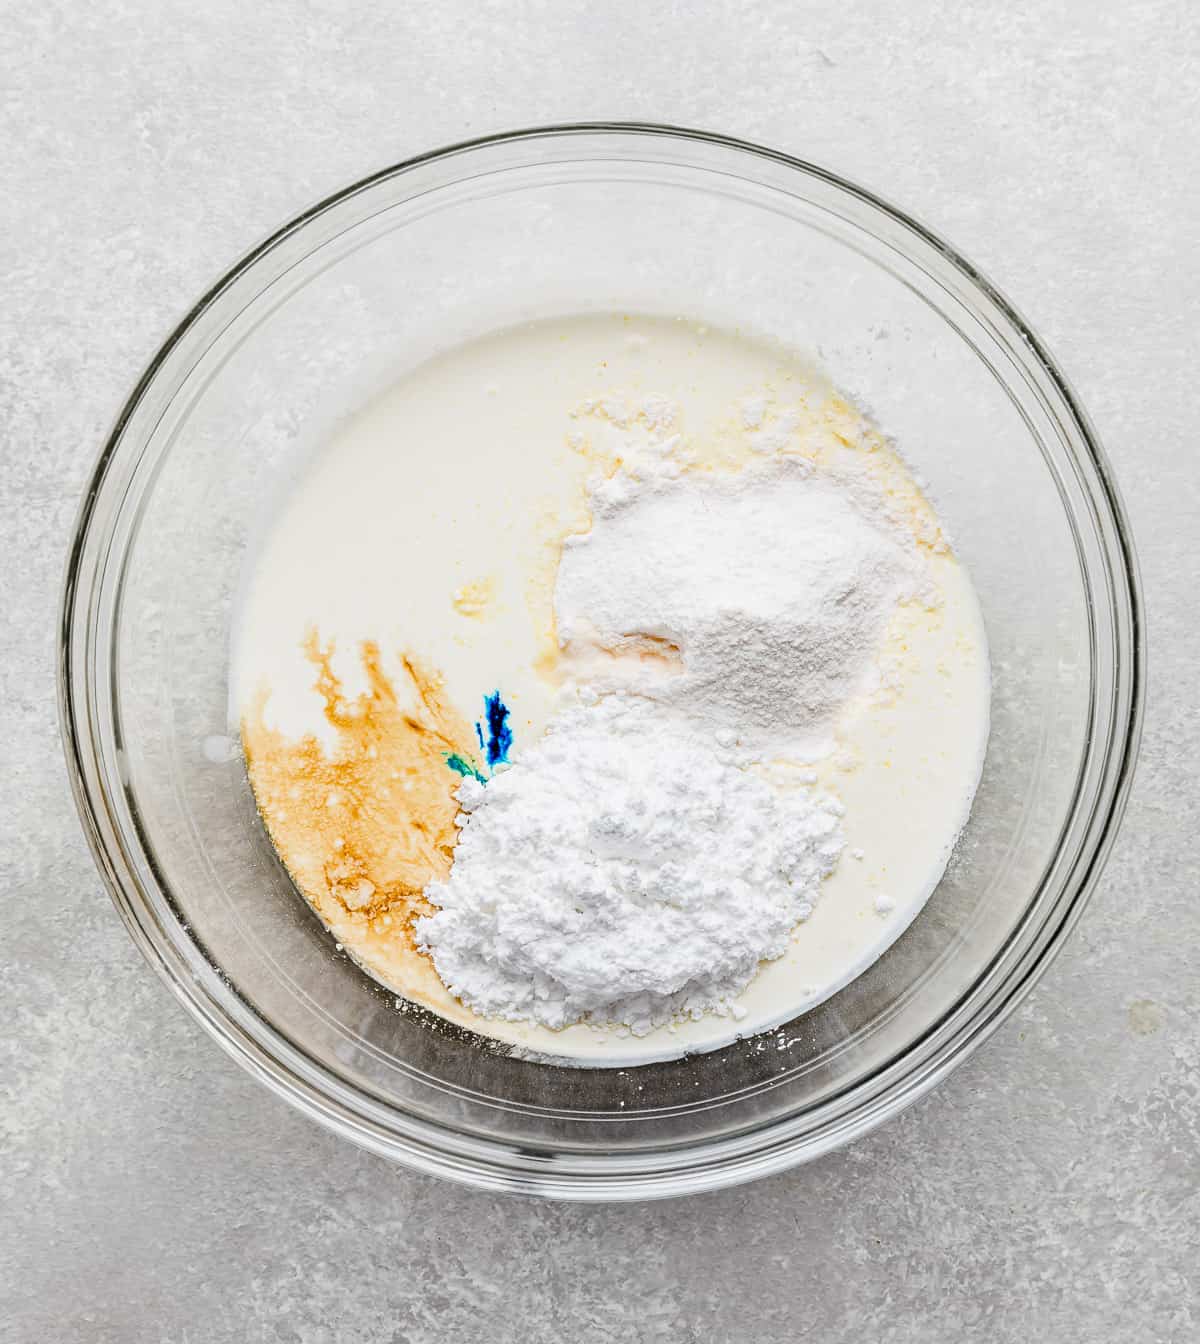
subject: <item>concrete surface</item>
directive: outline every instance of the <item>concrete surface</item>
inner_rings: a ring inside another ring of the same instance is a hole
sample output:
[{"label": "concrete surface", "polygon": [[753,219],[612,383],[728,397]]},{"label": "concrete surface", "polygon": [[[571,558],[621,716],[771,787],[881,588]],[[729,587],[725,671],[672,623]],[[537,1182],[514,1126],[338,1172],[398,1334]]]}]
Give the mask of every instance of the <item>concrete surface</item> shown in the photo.
[{"label": "concrete surface", "polygon": [[[1196,547],[1200,526],[1195,446],[1200,12],[1179,3],[856,4],[437,3],[8,0],[1,5],[0,386],[3,431],[0,770],[3,971],[0,1040],[0,1339],[26,1341],[586,1341],[591,1339],[729,1341],[1190,1340],[1200,1328],[1200,1054],[1196,1041],[1198,912]],[[546,1206],[485,1197],[399,1172],[319,1131],[240,1072],[175,1006],[131,945],[96,878],[67,794],[53,705],[54,625],[61,566],[80,488],[118,404],[170,325],[228,262],[309,201],[391,160],[462,137],[542,121],[598,117],[651,118],[726,130],[829,164],[930,220],[1005,288],[1061,357],[1106,441],[1129,505],[1145,571],[1153,673],[1141,771],[1120,843],[1085,921],[1037,993],[991,1042],[935,1094],[853,1149],[766,1183],[665,1205],[598,1208]]]}]

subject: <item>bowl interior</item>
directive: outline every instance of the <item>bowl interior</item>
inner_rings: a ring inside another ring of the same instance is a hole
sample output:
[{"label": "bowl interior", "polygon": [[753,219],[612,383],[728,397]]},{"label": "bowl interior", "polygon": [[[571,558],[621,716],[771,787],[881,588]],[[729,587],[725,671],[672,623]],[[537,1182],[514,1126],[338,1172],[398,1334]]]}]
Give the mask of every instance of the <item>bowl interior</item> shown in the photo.
[{"label": "bowl interior", "polygon": [[[820,1150],[864,1117],[890,1109],[939,1063],[939,1042],[987,1021],[1002,989],[1064,925],[1089,855],[1119,717],[1109,527],[1080,456],[1080,432],[1029,349],[965,271],[896,217],[817,171],[700,138],[600,130],[525,138],[445,154],[369,183],[295,225],[227,281],[157,365],[116,438],[85,547],[88,734],[111,871],[143,942],[210,1024],[272,1081],[354,1136],[418,1163],[428,1151],[454,1152],[459,1175],[537,1184],[557,1169],[601,1180],[606,1172],[686,1173],[729,1142],[761,1150],[787,1133],[795,1156]],[[973,813],[944,879],[917,921],[879,962],[829,1001],[779,1030],[706,1055],[621,1071],[562,1068],[515,1058],[429,1018],[407,1012],[336,950],[277,862],[257,817],[240,758],[228,748],[230,631],[246,560],[293,478],[338,422],[400,374],[455,342],[528,317],[612,310],[683,316],[760,333],[814,355],[838,384],[871,411],[926,483],[976,586],[986,620],[994,679],[991,742]]]}]

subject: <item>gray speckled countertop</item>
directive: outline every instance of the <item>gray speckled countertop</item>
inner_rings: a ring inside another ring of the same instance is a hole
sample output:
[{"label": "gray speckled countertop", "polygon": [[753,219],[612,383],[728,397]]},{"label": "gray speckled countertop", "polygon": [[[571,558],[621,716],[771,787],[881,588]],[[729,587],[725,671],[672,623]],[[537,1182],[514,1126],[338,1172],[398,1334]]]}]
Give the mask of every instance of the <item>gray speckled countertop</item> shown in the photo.
[{"label": "gray speckled countertop", "polygon": [[[0,1340],[118,1342],[522,1340],[868,1341],[1193,1340],[1200,1329],[1200,1050],[1197,1043],[1200,844],[1195,785],[1199,741],[1195,559],[1200,523],[1195,427],[1200,201],[1193,141],[1200,116],[1200,13],[1182,0],[1043,4],[647,3],[437,3],[12,0],[0,7],[0,260],[2,640],[0,1155]],[[242,1073],[178,1008],[136,952],[97,880],[69,799],[54,716],[54,623],[61,569],[79,492],[119,402],[172,323],[233,258],[310,201],[401,156],[476,134],[537,122],[608,117],[663,120],[727,131],[828,164],[929,220],[998,282],[1049,341],[1090,409],[1124,487],[1144,570],[1153,670],[1140,772],[1121,838],[1086,918],[1035,994],[980,1052],[923,1102],[851,1149],[761,1184],[654,1206],[583,1208],[488,1197],[399,1171],[317,1129]]]}]

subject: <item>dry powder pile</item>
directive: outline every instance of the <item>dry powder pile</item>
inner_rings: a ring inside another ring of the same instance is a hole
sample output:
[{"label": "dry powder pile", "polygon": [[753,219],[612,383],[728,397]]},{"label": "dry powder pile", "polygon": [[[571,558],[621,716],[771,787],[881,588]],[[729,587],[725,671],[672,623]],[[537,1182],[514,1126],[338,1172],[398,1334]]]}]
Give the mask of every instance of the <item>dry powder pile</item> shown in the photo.
[{"label": "dry powder pile", "polygon": [[809,762],[832,750],[837,717],[853,698],[870,691],[887,622],[897,603],[918,595],[925,579],[918,547],[874,499],[799,460],[776,459],[735,472],[680,471],[668,411],[654,417],[649,438],[631,444],[625,467],[592,487],[592,530],[567,540],[556,581],[556,612],[569,682],[567,702],[543,736],[485,783],[467,778],[460,789],[460,835],[450,876],[425,891],[436,910],[415,928],[449,990],[481,1015],[560,1028],[582,1020],[644,1034],[675,1017],[740,1011],[734,1002],[762,961],[783,955],[795,926],[806,919],[841,851],[840,803],[806,783],[778,784],[760,768],[776,757]]},{"label": "dry powder pile", "polygon": [[810,913],[822,878],[832,870],[840,852],[839,803],[803,789],[783,792],[690,739],[651,703],[616,695],[560,714],[540,743],[485,784],[466,780],[460,790],[462,830],[450,878],[426,889],[441,911],[419,922],[418,931],[447,987],[482,1015],[534,1021],[555,1029],[583,1019],[624,1024],[640,1035],[675,1017],[722,1009],[748,982],[762,959],[782,955],[793,927]]},{"label": "dry powder pile", "polygon": [[804,460],[784,459],[734,474],[664,476],[654,473],[632,482],[620,475],[593,494],[594,525],[590,533],[567,539],[557,581],[556,604],[560,637],[586,661],[586,678],[597,686],[630,689],[670,703],[713,732],[733,737],[752,758],[775,754],[803,760],[827,754],[838,714],[853,693],[870,690],[881,633],[898,600],[917,595],[923,574],[911,540],[906,547],[878,509],[873,515],[865,492],[815,474]]}]

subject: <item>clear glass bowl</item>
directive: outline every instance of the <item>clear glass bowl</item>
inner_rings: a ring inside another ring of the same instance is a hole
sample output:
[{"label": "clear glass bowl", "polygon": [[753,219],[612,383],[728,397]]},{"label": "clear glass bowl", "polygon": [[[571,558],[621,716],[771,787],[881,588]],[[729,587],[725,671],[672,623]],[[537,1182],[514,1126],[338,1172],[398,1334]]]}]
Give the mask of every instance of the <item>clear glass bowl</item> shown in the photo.
[{"label": "clear glass bowl", "polygon": [[[67,753],[79,810],[105,880],[136,942],[186,1006],[226,1049],[273,1090],[340,1134],[410,1166],[484,1187],[576,1199],[641,1199],[712,1188],[788,1168],[861,1134],[920,1096],[992,1031],[1037,980],[1081,911],[1113,838],[1131,778],[1141,716],[1143,659],[1138,581],[1130,536],[1104,455],[1069,387],[1031,330],[965,260],[904,214],[816,166],[721,137],[655,126],[593,125],[539,129],[453,147],[388,169],[309,210],[228,272],[167,340],[122,411],[86,494],[69,562],[62,622],[60,697]],[[945,878],[919,918],[876,965],[824,1004],[777,1031],[709,1054],[622,1071],[559,1068],[510,1057],[473,1037],[408,1014],[336,949],[287,878],[263,833],[229,725],[228,651],[243,562],[287,480],[339,420],[392,379],[448,344],[527,317],[606,310],[681,315],[754,330],[817,353],[833,378],[871,410],[925,479],[975,581],[987,622],[994,676],[992,739],[974,810]]]}]

